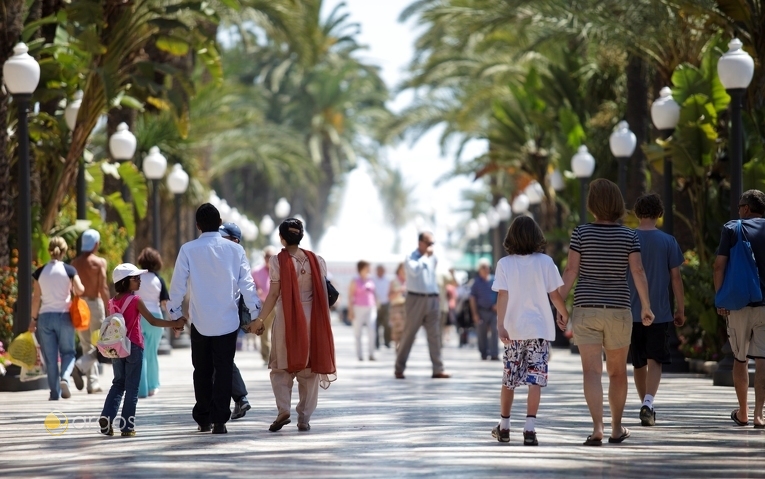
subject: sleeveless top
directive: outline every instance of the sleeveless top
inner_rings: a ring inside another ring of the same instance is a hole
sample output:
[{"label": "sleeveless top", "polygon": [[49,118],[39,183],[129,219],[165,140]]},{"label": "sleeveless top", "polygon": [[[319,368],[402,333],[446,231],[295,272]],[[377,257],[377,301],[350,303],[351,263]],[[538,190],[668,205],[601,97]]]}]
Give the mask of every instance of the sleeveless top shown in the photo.
[{"label": "sleeveless top", "polygon": [[371,279],[363,280],[359,276],[355,280],[355,292],[353,300],[353,306],[376,306],[375,286],[374,283]]}]

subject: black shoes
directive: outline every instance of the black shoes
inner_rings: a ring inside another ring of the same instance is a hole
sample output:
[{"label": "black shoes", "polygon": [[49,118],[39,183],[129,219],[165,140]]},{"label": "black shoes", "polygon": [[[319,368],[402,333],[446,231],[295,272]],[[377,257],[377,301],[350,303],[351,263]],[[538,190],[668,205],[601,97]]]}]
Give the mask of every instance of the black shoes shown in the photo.
[{"label": "black shoes", "polygon": [[212,434],[225,434],[227,433],[227,429],[225,425],[226,424],[214,424],[212,428]]},{"label": "black shoes", "polygon": [[106,417],[101,417],[98,422],[99,424],[100,429],[100,433],[109,436],[113,436],[114,434],[113,428],[112,425]]},{"label": "black shoes", "polygon": [[212,429],[212,425],[210,424],[207,424],[203,425],[199,425],[198,428],[198,432],[207,433],[205,432],[210,432]]},{"label": "black shoes", "polygon": [[641,421],[641,426],[655,426],[655,417],[656,415],[654,410],[645,405],[641,407],[639,416]]},{"label": "black shoes", "polygon": [[84,389],[85,385],[82,376],[82,374],[78,367],[75,365],[72,371],[71,376],[76,387],[80,391]]},{"label": "black shoes", "polygon": [[251,406],[245,397],[239,401],[235,403],[234,409],[231,415],[231,420],[235,420],[244,417],[247,411],[251,409]]},{"label": "black shoes", "polygon": [[503,442],[507,443],[511,441],[510,440],[509,433],[510,433],[509,429],[500,429],[500,423],[492,429],[492,436],[498,440],[498,442]]},{"label": "black shoes", "polygon": [[538,446],[538,442],[535,431],[525,431],[523,432],[524,440],[524,446]]}]

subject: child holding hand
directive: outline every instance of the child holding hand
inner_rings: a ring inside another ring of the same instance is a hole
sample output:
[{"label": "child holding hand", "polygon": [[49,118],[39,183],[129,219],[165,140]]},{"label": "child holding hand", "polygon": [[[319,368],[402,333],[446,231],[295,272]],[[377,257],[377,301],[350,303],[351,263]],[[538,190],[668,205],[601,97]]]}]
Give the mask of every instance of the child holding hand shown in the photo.
[{"label": "child holding hand", "polygon": [[135,436],[135,416],[141,372],[144,346],[140,320],[142,315],[152,326],[161,327],[184,328],[184,320],[165,321],[155,318],[138,296],[133,293],[140,288],[142,274],[148,272],[128,263],[117,265],[113,272],[113,279],[117,295],[109,301],[108,313],[122,312],[127,330],[127,337],[130,341],[130,356],[112,359],[114,378],[104,404],[99,423],[101,433],[110,436],[114,435],[112,424],[117,414],[124,393],[125,397],[119,427],[123,437]]},{"label": "child holding hand", "polygon": [[527,405],[527,416],[523,432],[524,446],[538,446],[535,428],[535,422],[541,396],[541,388],[546,386],[548,378],[549,342],[555,339],[555,321],[550,304],[550,299],[559,312],[557,325],[564,330],[569,319],[564,300],[556,290],[563,284],[561,276],[552,259],[543,252],[547,242],[540,228],[532,218],[521,215],[513,221],[504,240],[504,246],[509,255],[499,260],[492,289],[498,292],[498,334],[505,347],[503,360],[504,374],[501,396],[501,421],[492,431],[492,435],[500,442],[510,442],[510,415],[515,389],[524,384],[529,386]]}]

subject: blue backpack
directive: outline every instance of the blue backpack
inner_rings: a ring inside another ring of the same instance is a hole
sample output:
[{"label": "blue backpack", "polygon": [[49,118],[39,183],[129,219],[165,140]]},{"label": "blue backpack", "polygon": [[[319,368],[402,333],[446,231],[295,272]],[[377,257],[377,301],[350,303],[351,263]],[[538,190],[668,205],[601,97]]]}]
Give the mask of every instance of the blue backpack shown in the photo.
[{"label": "blue backpack", "polygon": [[715,297],[715,307],[731,310],[740,310],[752,303],[763,301],[758,270],[750,242],[746,238],[744,234],[741,219],[736,224],[737,243],[730,249],[730,255],[725,271],[724,281]]}]

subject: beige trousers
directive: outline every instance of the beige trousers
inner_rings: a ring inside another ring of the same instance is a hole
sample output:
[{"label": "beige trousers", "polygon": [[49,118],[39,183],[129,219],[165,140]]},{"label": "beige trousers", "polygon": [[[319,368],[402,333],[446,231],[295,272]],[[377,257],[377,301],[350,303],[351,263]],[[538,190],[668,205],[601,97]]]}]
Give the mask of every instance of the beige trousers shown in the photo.
[{"label": "beige trousers", "polygon": [[275,307],[266,319],[265,317],[264,323],[265,331],[260,337],[260,350],[263,360],[267,363],[269,363],[270,356],[271,340],[271,332],[272,326],[275,318],[276,312]]},{"label": "beige trousers", "polygon": [[270,378],[278,411],[278,417],[285,418],[290,416],[291,408],[291,401],[294,379],[297,379],[298,384],[299,400],[296,410],[298,414],[298,424],[308,424],[312,414],[316,408],[318,399],[319,383],[319,375],[312,373],[310,367],[297,373],[291,373],[286,370],[278,369],[271,369]]},{"label": "beige trousers", "polygon": [[91,316],[88,330],[77,331],[79,338],[83,354],[78,363],[88,365],[84,368],[80,368],[83,374],[87,375],[87,390],[89,391],[99,386],[98,372],[97,353],[95,345],[91,343],[92,332],[100,329],[105,316],[105,308],[101,298],[91,299],[83,297],[89,308]]}]

